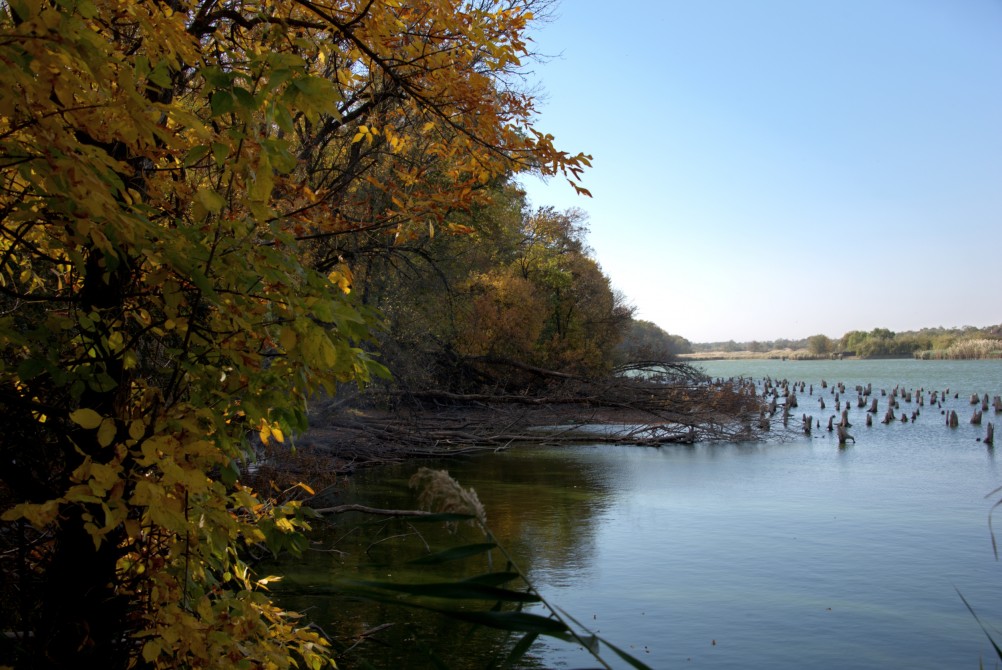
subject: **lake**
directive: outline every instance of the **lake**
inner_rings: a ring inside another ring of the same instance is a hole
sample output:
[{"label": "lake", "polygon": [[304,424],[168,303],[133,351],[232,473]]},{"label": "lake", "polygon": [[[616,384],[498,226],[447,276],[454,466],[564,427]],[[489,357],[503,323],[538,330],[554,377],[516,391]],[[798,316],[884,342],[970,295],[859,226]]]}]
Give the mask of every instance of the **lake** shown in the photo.
[{"label": "lake", "polygon": [[[760,443],[649,447],[594,446],[512,449],[501,453],[436,463],[407,463],[363,472],[346,480],[340,500],[394,508],[416,506],[405,481],[421,466],[445,467],[464,487],[473,487],[486,508],[489,525],[546,598],[653,668],[955,668],[999,665],[989,642],[957,593],[961,592],[986,623],[1002,623],[1002,565],[994,558],[988,516],[1002,478],[995,452],[980,441],[986,427],[971,425],[970,394],[1002,395],[1002,361],[748,361],[702,362],[710,376],[785,379],[813,384],[813,394],[801,392],[789,426],[798,429],[805,412],[821,422],[810,437],[794,430]],[[465,626],[379,605],[298,591],[291,585],[321,582],[348,569],[368,578],[411,578],[401,560],[440,540],[413,525],[344,514],[335,528],[317,532],[317,551],[280,567],[290,582],[280,600],[328,629],[348,636],[373,629],[390,617],[404,617],[393,633],[373,632],[358,655],[375,668],[436,667],[421,653],[439,654],[453,668],[482,667],[505,641]],[[573,646],[557,641],[536,643],[523,667],[597,667],[593,658]],[[834,383],[845,383],[854,442],[842,449],[825,427],[834,410]],[[925,405],[898,400],[909,421],[880,424],[893,387],[924,392]],[[865,409],[857,409],[855,386],[870,383],[879,407],[872,427],[864,426]],[[929,392],[948,390],[941,408],[929,404]],[[435,648],[406,657],[420,642],[430,637]],[[949,429],[943,413],[954,409],[960,425]],[[602,654],[612,667],[628,667],[608,652]],[[1002,423],[990,408],[983,420]]]}]

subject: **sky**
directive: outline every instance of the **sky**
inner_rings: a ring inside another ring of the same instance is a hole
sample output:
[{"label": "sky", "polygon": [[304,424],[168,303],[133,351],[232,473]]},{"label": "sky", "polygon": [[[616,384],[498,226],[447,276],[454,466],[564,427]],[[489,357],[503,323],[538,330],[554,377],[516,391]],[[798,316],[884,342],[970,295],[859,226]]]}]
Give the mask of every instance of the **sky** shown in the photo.
[{"label": "sky", "polygon": [[533,28],[531,49],[547,58],[530,65],[529,83],[540,87],[536,128],[554,135],[559,149],[593,155],[593,167],[582,179],[594,198],[579,197],[564,179],[523,178],[532,206],[577,207],[587,214],[594,257],[643,318],[693,342],[794,340],[820,333],[836,339],[848,331],[886,328],[898,332],[928,327],[988,326],[1002,322],[1002,0],[637,0],[619,4],[601,0],[563,0],[549,21]]}]

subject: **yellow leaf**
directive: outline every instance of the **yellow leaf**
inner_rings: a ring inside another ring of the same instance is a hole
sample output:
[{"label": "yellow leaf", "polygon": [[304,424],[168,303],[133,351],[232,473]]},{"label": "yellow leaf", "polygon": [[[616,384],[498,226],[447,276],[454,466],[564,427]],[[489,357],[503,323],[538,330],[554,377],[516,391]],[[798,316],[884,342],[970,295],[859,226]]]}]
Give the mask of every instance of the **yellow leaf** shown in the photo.
[{"label": "yellow leaf", "polygon": [[209,213],[217,213],[226,205],[226,200],[215,191],[209,188],[205,188],[198,191],[195,195],[196,201],[204,207]]},{"label": "yellow leaf", "polygon": [[279,342],[283,349],[287,352],[295,348],[297,340],[297,336],[294,330],[290,327],[285,327],[280,331],[279,338]]},{"label": "yellow leaf", "polygon": [[97,433],[97,439],[100,446],[105,447],[109,446],[114,439],[117,431],[116,429],[115,422],[109,418],[105,418],[101,423]]},{"label": "yellow leaf", "polygon": [[144,435],[146,427],[145,423],[141,420],[135,420],[130,423],[128,431],[130,437],[134,440],[139,440]]},{"label": "yellow leaf", "polygon": [[103,419],[96,411],[86,408],[82,408],[70,413],[69,418],[75,423],[85,429],[93,429],[101,425]]},{"label": "yellow leaf", "polygon": [[20,518],[24,518],[37,528],[42,529],[54,521],[58,513],[59,504],[59,500],[51,500],[41,504],[25,503],[17,505],[6,511],[0,518],[5,521],[12,521]]},{"label": "yellow leaf", "polygon": [[143,658],[147,663],[151,663],[158,658],[161,652],[161,641],[158,639],[152,639],[144,644],[142,652]]}]

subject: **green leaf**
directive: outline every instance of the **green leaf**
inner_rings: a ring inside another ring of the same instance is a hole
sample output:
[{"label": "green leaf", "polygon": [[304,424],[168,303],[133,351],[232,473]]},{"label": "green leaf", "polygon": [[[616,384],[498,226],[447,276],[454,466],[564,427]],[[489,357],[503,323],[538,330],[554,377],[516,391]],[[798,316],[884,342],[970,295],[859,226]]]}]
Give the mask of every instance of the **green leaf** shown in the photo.
[{"label": "green leaf", "polygon": [[257,103],[253,94],[248,90],[238,86],[236,86],[232,89],[232,93],[235,104],[240,107],[249,110],[253,110],[257,108]]},{"label": "green leaf", "polygon": [[44,361],[34,358],[27,358],[18,365],[17,370],[18,377],[23,381],[29,380],[43,373],[46,369]]},{"label": "green leaf", "polygon": [[215,91],[210,98],[210,107],[213,116],[219,116],[233,111],[234,107],[233,95],[226,91]]},{"label": "green leaf", "polygon": [[226,204],[226,200],[213,189],[206,188],[198,191],[195,196],[196,200],[209,212],[214,213],[218,213]]},{"label": "green leaf", "polygon": [[206,145],[200,145],[192,148],[186,155],[183,161],[183,164],[186,168],[196,164],[209,153],[210,147]]},{"label": "green leaf", "polygon": [[215,162],[219,165],[222,165],[229,154],[229,146],[223,143],[212,143],[211,148]]},{"label": "green leaf", "polygon": [[161,88],[169,88],[171,85],[171,79],[167,61],[163,60],[158,62],[150,72],[148,76],[149,81]]}]

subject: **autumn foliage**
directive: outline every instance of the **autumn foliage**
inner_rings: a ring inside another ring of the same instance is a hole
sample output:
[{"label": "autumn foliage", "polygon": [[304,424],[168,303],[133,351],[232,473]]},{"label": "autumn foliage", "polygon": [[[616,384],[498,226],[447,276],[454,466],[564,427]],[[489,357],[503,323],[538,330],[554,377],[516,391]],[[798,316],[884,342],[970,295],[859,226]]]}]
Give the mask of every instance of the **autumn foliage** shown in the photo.
[{"label": "autumn foliage", "polygon": [[[0,442],[0,494],[3,586],[0,628],[14,632],[14,660],[26,667],[321,667],[329,662],[323,638],[272,603],[251,558],[261,551],[301,550],[307,519],[302,507],[242,484],[242,464],[255,443],[288,443],[306,424],[306,402],[317,390],[334,394],[338,381],[364,383],[384,370],[364,349],[374,317],[351,290],[361,261],[438,232],[471,232],[454,214],[487,205],[493,181],[528,169],[568,178],[575,186],[588,157],[563,153],[531,125],[532,99],[510,83],[527,50],[525,32],[533,16],[525,2],[438,0],[255,1],[11,0],[0,5],[0,405],[5,421]],[[514,279],[501,295],[518,296]]]}]

